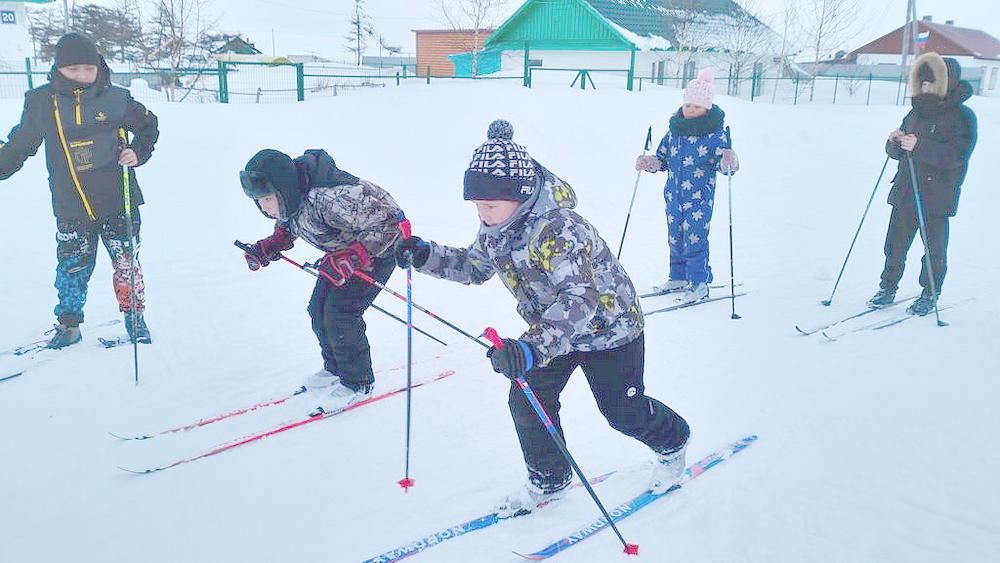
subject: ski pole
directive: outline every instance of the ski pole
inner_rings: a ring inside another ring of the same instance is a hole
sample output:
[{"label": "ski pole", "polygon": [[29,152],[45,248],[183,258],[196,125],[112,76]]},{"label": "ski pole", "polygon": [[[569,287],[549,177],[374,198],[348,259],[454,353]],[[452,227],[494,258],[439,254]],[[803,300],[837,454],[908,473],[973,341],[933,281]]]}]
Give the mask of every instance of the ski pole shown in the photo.
[{"label": "ski pole", "polygon": [[[413,308],[412,295],[412,263],[408,263],[406,272],[407,301],[407,394],[405,457],[405,471],[404,478],[398,482],[405,492],[414,485],[414,480],[409,477],[409,473],[411,422],[411,409],[412,359],[412,312]],[[399,212],[399,226],[404,240],[411,238],[411,224],[402,211]]]},{"label": "ski pole", "polygon": [[[642,172],[642,170],[638,170],[637,176],[628,212],[623,230],[622,238],[620,244],[616,258],[620,259],[621,254],[627,230],[637,191]],[[651,142],[651,125],[647,132],[643,153],[644,156],[650,148]]]},{"label": "ski pole", "polygon": [[[124,211],[127,228],[129,260],[130,315],[133,331],[136,327],[136,301],[135,288],[136,248],[132,215],[131,194],[129,166],[122,165],[122,174]],[[132,336],[134,362],[135,386],[139,386],[138,351],[138,339]],[[127,132],[122,126],[118,131],[119,137],[125,147],[128,143]]]},{"label": "ski pole", "polygon": [[[279,253],[279,257],[283,260],[311,275],[315,277],[322,276],[329,281],[333,281],[321,271],[317,272]],[[406,321],[378,306],[373,303],[371,307],[397,321],[406,325]],[[414,327],[414,330],[443,345],[448,346],[445,342],[424,331],[417,327]],[[249,251],[251,246],[236,239],[234,245],[244,251]]]},{"label": "ski pole", "polygon": [[[638,544],[628,544],[618,529],[610,515],[599,499],[586,477],[570,453],[564,441],[557,431],[554,423],[542,406],[528,383],[523,376],[517,376],[516,381],[547,431],[563,455],[567,459],[607,521],[609,526],[613,529],[624,547],[624,553],[631,555],[638,555]],[[497,350],[502,350],[504,346],[503,340],[494,328],[488,326],[484,332],[484,336],[490,341]]]},{"label": "ski pole", "polygon": [[820,302],[825,306],[829,306],[832,302],[834,294],[840,281],[856,241],[871,205],[885,171],[891,157],[887,156],[884,164],[873,189],[866,206],[862,217],[857,229],[837,278],[829,299]]},{"label": "ski pole", "polygon": [[913,155],[908,153],[903,157],[907,160],[911,181],[911,187],[914,197],[915,209],[918,220],[918,225],[922,241],[924,245],[924,255],[923,257],[931,292],[934,297],[934,306],[937,325],[940,327],[949,325],[948,323],[941,321],[937,300],[938,295],[934,276],[933,267],[930,255],[931,250],[929,244],[929,240],[927,236],[924,216],[918,186],[918,178],[912,156]]},{"label": "ski pole", "polygon": [[[730,260],[731,282],[731,290],[732,312],[731,319],[735,320],[741,318],[735,311],[735,289],[734,266],[733,237],[732,204],[732,172],[727,174],[728,188],[728,204],[729,226],[729,242]],[[730,129],[728,125],[725,129],[726,145],[726,149],[731,149],[732,146]]]}]

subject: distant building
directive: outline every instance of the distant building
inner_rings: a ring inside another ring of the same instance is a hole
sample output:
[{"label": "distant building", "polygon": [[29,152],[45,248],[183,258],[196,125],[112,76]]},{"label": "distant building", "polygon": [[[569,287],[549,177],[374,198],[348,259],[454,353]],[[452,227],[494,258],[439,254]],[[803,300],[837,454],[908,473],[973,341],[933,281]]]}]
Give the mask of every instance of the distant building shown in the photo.
[{"label": "distant building", "polygon": [[[444,30],[414,30],[416,37],[416,74],[423,77],[427,76],[429,71],[431,77],[456,77],[456,64],[449,56],[460,55],[477,51],[477,55],[494,30],[490,29],[474,30],[460,30],[446,29]],[[471,71],[458,76],[472,76]],[[471,69],[471,62],[467,68]],[[480,71],[476,74],[484,74]]]},{"label": "distant building", "polygon": [[405,68],[408,74],[412,74],[416,68],[417,58],[409,56],[362,56],[362,66],[374,68]]},{"label": "distant building", "polygon": [[239,37],[235,37],[222,46],[213,51],[212,55],[259,55],[264,54],[256,48],[253,44],[246,41]]},{"label": "distant building", "polygon": [[484,46],[504,50],[503,69],[523,67],[526,52],[536,66],[555,68],[628,71],[630,76],[650,70],[650,76],[692,78],[700,67],[714,67],[717,75],[729,72],[734,65],[752,68],[737,69],[743,76],[762,71],[761,65],[774,66],[776,50],[780,44],[779,36],[731,0],[527,0],[490,38]]},{"label": "distant building", "polygon": [[[1000,95],[1000,41],[983,31],[975,29],[959,27],[950,20],[942,24],[934,22],[929,15],[917,23],[919,43],[923,45],[922,50],[936,52],[943,56],[956,59],[962,67],[962,77],[974,82],[979,94]],[[903,26],[849,53],[845,59],[861,66],[885,66],[898,68],[902,58]]]}]

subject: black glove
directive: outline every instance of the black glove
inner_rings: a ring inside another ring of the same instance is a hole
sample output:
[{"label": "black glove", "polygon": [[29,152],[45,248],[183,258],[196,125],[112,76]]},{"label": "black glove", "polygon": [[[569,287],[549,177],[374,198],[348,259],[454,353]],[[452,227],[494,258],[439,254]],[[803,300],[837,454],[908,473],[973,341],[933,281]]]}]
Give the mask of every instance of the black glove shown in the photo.
[{"label": "black glove", "polygon": [[490,348],[487,353],[495,372],[500,373],[512,380],[525,375],[534,367],[535,352],[530,344],[522,340],[504,339],[502,348]]},{"label": "black glove", "polygon": [[407,268],[411,266],[419,268],[425,264],[429,258],[430,254],[430,247],[428,243],[419,237],[411,237],[402,240],[397,244],[394,250],[394,255],[397,265],[401,268]]},{"label": "black glove", "polygon": [[251,271],[255,271],[278,259],[281,251],[287,250],[293,248],[293,239],[291,234],[285,227],[276,227],[273,235],[259,241],[252,245],[245,253],[245,258]]}]

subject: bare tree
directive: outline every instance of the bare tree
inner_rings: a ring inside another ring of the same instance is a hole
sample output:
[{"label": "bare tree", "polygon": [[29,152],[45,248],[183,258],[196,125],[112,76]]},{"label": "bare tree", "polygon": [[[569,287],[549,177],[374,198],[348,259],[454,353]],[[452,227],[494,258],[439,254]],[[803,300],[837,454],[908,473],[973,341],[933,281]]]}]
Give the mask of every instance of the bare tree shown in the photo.
[{"label": "bare tree", "polygon": [[439,0],[438,7],[440,14],[451,30],[467,31],[472,33],[456,35],[452,47],[462,52],[471,53],[472,77],[479,76],[479,57],[482,51],[482,45],[495,28],[501,23],[505,14],[510,0]]},{"label": "bare tree", "polygon": [[363,0],[355,0],[355,6],[349,21],[350,25],[349,32],[345,37],[347,50],[356,54],[356,64],[360,67],[362,60],[362,56],[367,46],[368,39],[375,37],[375,32],[371,17],[362,9]]},{"label": "bare tree", "polygon": [[[782,78],[786,74],[784,70],[788,69],[789,65],[788,57],[792,48],[792,42],[789,36],[797,27],[797,16],[796,5],[794,1],[790,1],[785,4],[780,15],[781,27],[781,44],[777,54],[782,66]],[[772,104],[775,102],[779,88],[777,83],[772,93]]]},{"label": "bare tree", "polygon": [[774,35],[759,19],[759,11],[756,0],[743,0],[742,5],[733,16],[732,26],[730,30],[721,36],[721,46],[725,51],[726,59],[730,64],[732,78],[731,82],[730,95],[737,96],[739,92],[740,79],[746,75],[755,61],[759,61],[765,55],[773,54],[777,48]]},{"label": "bare tree", "polygon": [[799,0],[799,21],[803,36],[803,43],[812,57],[810,75],[813,79],[810,86],[810,102],[815,98],[815,78],[819,73],[822,61],[855,37],[858,33],[856,24],[862,8],[859,0]]},{"label": "bare tree", "polygon": [[700,49],[708,46],[703,44],[704,34],[700,33],[705,25],[704,8],[701,0],[674,0],[664,4],[663,16],[665,24],[664,28],[670,30],[672,37],[667,38],[675,52],[676,76],[679,86],[683,86],[683,81],[685,77],[685,69],[694,58],[695,53]]},{"label": "bare tree", "polygon": [[200,45],[200,38],[215,26],[216,21],[207,18],[207,7],[211,0],[153,0],[153,11],[146,36],[146,59],[151,63],[159,61],[167,64],[169,70],[162,75],[163,85],[169,100],[175,101],[174,87],[178,84],[179,70],[185,65],[204,65],[208,54]]},{"label": "bare tree", "polygon": [[26,6],[26,13],[30,29],[29,32],[33,42],[35,57],[45,60],[53,60],[55,55],[55,47],[59,39],[64,33],[64,15],[61,10],[50,9],[50,7],[40,7]]}]

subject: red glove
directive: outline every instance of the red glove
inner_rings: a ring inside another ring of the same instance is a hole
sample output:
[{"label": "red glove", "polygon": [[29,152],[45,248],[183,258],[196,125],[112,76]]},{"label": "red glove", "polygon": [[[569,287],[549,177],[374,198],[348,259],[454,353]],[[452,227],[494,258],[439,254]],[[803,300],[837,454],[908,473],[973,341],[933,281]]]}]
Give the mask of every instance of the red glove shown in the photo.
[{"label": "red glove", "polygon": [[262,267],[266,266],[273,261],[278,260],[282,251],[293,248],[293,237],[286,227],[275,226],[274,234],[253,244],[245,254],[245,258],[251,271],[255,271]]},{"label": "red glove", "polygon": [[353,277],[355,270],[369,270],[372,263],[371,258],[364,246],[359,242],[355,241],[342,250],[327,253],[320,263],[320,270],[327,275],[323,276],[336,287],[340,287]]}]

